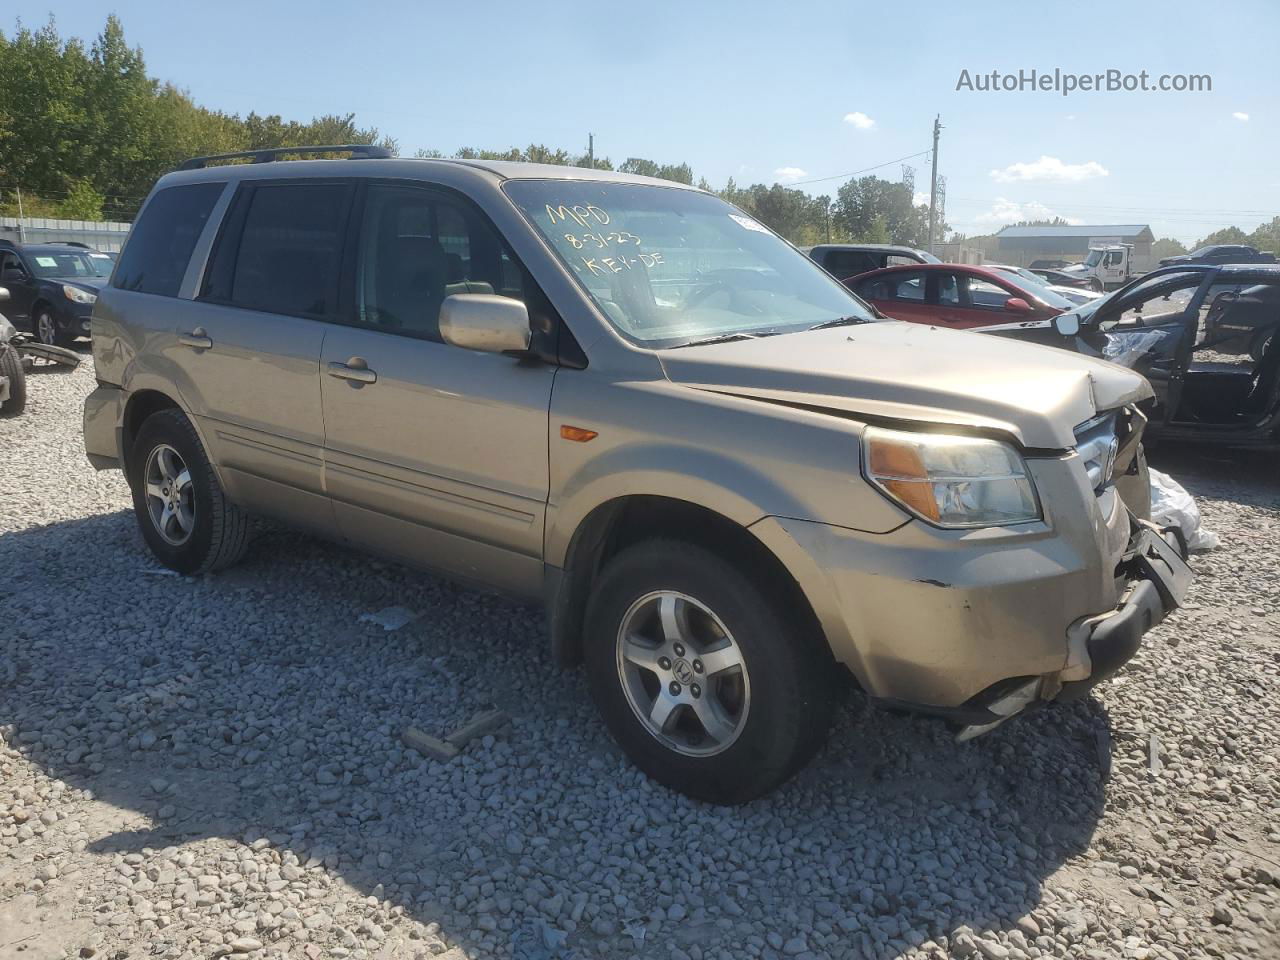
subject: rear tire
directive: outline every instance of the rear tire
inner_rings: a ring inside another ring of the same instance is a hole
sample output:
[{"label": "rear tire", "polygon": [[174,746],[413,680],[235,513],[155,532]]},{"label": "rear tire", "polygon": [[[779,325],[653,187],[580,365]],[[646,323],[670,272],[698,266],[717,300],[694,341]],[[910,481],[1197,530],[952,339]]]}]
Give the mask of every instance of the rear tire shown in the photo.
[{"label": "rear tire", "polygon": [[0,416],[7,417],[17,416],[25,410],[27,399],[26,374],[20,357],[15,347],[9,343],[0,343],[0,377],[7,378],[9,385],[9,398],[0,405]]},{"label": "rear tire", "polygon": [[163,565],[185,574],[215,571],[239,562],[248,545],[248,517],[226,498],[192,423],[179,410],[166,409],[147,417],[139,430],[130,455],[129,474],[136,516],[142,534],[153,554]]},{"label": "rear tire", "polygon": [[637,766],[655,780],[692,797],[723,804],[742,803],[765,794],[795,774],[822,745],[830,726],[834,702],[832,672],[811,626],[736,567],[704,548],[673,540],[651,540],[630,547],[609,562],[595,585],[585,619],[585,662],[593,698],[614,738]]}]

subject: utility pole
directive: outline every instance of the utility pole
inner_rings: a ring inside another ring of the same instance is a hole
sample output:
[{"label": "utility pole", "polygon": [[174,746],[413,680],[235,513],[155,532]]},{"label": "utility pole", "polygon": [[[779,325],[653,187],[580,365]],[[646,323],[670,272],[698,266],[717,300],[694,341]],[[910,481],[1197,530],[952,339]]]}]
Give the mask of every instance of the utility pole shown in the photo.
[{"label": "utility pole", "polygon": [[20,188],[16,188],[18,211],[18,239],[20,244],[25,243],[23,221],[24,217],[22,200]]},{"label": "utility pole", "polygon": [[928,252],[933,253],[936,233],[937,219],[938,163],[938,147],[940,134],[942,127],[940,123],[940,115],[936,115],[933,130],[932,165],[929,215]]},{"label": "utility pole", "polygon": [[588,166],[592,169],[594,169],[594,134],[589,132],[588,139]]}]

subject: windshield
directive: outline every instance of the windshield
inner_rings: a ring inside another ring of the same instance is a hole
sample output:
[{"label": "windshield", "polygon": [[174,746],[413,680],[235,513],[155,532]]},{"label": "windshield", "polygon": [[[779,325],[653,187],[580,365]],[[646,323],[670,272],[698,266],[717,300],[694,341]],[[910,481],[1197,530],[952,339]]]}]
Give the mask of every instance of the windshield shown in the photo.
[{"label": "windshield", "polygon": [[1096,266],[1102,259],[1104,253],[1102,250],[1092,249],[1088,254],[1084,262],[1085,266],[1090,267]]},{"label": "windshield", "polygon": [[113,265],[111,259],[104,254],[56,251],[43,251],[29,255],[33,271],[38,278],[84,278],[93,277],[104,278],[109,276]]},{"label": "windshield", "polygon": [[736,208],[711,195],[688,190],[638,184],[558,180],[524,180],[507,182],[505,191],[556,250],[613,326],[630,340],[651,347],[671,347],[712,338],[784,333],[839,319],[875,320],[872,310],[800,252]]}]

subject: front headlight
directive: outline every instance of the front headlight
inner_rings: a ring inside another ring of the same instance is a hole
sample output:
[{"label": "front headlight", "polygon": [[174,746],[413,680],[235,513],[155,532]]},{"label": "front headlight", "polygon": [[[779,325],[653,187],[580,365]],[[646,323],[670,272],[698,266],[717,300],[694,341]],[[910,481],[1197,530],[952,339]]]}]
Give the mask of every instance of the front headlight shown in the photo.
[{"label": "front headlight", "polygon": [[78,303],[85,304],[91,304],[96,303],[97,295],[81,288],[69,285],[64,285],[63,290],[64,294],[68,300]]},{"label": "front headlight", "polygon": [[865,472],[868,479],[891,499],[928,522],[943,527],[973,527],[1014,524],[1040,519],[1041,513],[1035,488],[1020,454],[1011,445],[994,440],[955,435],[923,433],[868,427],[863,436]]}]

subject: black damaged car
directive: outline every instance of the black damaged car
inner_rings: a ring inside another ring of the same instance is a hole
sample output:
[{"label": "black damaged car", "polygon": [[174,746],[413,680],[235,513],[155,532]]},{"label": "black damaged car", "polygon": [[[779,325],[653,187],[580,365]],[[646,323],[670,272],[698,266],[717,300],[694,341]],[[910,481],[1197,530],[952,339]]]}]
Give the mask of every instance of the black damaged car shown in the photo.
[{"label": "black damaged car", "polygon": [[66,242],[34,244],[0,240],[0,284],[8,289],[11,296],[5,311],[17,329],[30,331],[38,342],[66,347],[79,337],[89,335],[90,316],[100,288],[107,282],[114,264],[110,257],[80,243]]},{"label": "black damaged car", "polygon": [[1156,400],[1145,412],[1151,420],[1145,435],[1169,439],[1280,450],[1280,265],[1252,264],[1211,265],[1195,264],[1162,268],[1134,280],[1108,296],[1048,320],[987,327],[974,331],[1059,347],[1122,364],[1147,376],[1156,391]]}]

